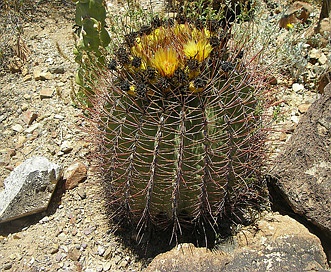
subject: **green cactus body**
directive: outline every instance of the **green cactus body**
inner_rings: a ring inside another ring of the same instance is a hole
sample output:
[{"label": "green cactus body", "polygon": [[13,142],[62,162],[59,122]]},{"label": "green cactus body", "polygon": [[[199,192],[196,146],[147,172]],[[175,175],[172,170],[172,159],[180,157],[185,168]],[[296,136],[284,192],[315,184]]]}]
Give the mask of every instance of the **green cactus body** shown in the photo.
[{"label": "green cactus body", "polygon": [[249,83],[256,79],[244,67],[244,61],[234,59],[238,52],[231,58],[226,46],[227,35],[220,36],[216,29],[212,31],[206,28],[198,28],[188,22],[184,23],[176,22],[134,32],[126,36],[126,43],[120,45],[109,65],[109,71],[100,73],[98,83],[104,80],[108,86],[104,88],[97,88],[92,100],[91,113],[101,133],[99,144],[102,151],[103,168],[106,182],[110,184],[112,201],[111,205],[116,217],[136,227],[141,236],[151,225],[162,229],[172,227],[175,236],[181,233],[183,226],[207,222],[212,226],[224,215],[227,203],[236,198],[238,193],[249,189],[250,183],[259,180],[262,146],[261,117],[258,110],[260,103],[257,90]]},{"label": "green cactus body", "polygon": [[249,177],[257,178],[249,163],[259,150],[256,134],[259,124],[259,117],[255,116],[255,100],[252,88],[223,88],[224,81],[215,82],[199,94],[179,94],[171,93],[167,95],[161,92],[153,95],[152,99],[145,101],[125,94],[119,89],[114,89],[110,103],[111,112],[107,123],[106,134],[109,153],[111,184],[114,200],[113,206],[121,210],[120,214],[143,231],[148,223],[161,227],[172,225],[178,233],[182,224],[187,224],[188,217],[191,224],[204,218],[214,223],[222,215],[226,198],[232,187],[244,183],[243,180]]}]

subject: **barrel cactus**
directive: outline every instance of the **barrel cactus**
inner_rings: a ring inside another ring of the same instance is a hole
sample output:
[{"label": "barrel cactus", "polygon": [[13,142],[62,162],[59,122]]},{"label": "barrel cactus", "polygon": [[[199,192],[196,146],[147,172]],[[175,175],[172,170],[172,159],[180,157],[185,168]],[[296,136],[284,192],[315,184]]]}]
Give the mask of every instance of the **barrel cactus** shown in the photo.
[{"label": "barrel cactus", "polygon": [[150,24],[125,35],[122,43],[118,45],[108,63],[108,70],[101,71],[95,94],[91,99],[93,105],[90,115],[95,125],[93,132],[100,148],[99,154],[102,161],[102,169],[104,177],[110,188],[111,207],[115,218],[134,227],[140,238],[153,227],[160,229],[171,229],[171,239],[177,239],[185,227],[207,225],[214,227],[237,204],[258,198],[257,185],[261,179],[261,163],[263,151],[262,104],[260,97],[260,89],[256,87],[257,78],[243,58],[241,47],[228,47],[229,36],[220,21],[208,20],[193,22],[180,16],[163,20],[155,16]]}]

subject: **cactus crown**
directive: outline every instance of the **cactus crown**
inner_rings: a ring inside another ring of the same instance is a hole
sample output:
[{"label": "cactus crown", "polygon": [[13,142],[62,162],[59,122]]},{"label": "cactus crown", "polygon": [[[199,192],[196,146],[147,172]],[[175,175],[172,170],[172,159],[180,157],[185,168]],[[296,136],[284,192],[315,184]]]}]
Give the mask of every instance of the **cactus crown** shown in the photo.
[{"label": "cactus crown", "polygon": [[[115,53],[116,59],[111,59],[108,68],[116,73],[116,77],[119,85],[122,91],[126,91],[129,95],[140,98],[152,97],[156,93],[165,95],[171,92],[174,94],[185,93],[196,93],[204,91],[213,78],[211,74],[216,67],[224,70],[227,72],[234,70],[234,64],[226,61],[221,63],[220,60],[225,57],[222,51],[226,43],[227,36],[222,32],[218,31],[220,28],[219,22],[210,20],[203,25],[201,23],[197,26],[191,23],[178,20],[169,19],[162,23],[156,16],[152,21],[152,26],[144,26],[138,31],[129,33],[125,37],[124,47],[122,46],[117,49]],[[218,62],[217,66],[212,62]]]}]

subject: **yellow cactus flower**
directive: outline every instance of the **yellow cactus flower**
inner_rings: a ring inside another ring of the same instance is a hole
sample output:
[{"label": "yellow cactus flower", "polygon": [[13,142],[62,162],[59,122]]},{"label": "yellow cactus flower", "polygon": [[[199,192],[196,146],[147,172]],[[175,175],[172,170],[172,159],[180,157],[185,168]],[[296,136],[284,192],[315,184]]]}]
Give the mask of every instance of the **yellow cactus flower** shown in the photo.
[{"label": "yellow cactus flower", "polygon": [[166,76],[169,77],[173,75],[175,71],[178,67],[180,62],[177,54],[174,48],[160,48],[155,52],[154,56],[151,60],[152,65],[153,65],[162,76]]},{"label": "yellow cactus flower", "polygon": [[182,36],[186,35],[191,32],[189,26],[185,24],[176,24],[173,28],[174,34],[177,36]]},{"label": "yellow cactus flower", "polygon": [[294,25],[290,23],[289,22],[286,26],[287,29],[291,29],[294,28]]},{"label": "yellow cactus flower", "polygon": [[197,40],[205,38],[210,38],[211,34],[209,30],[205,28],[203,30],[199,30],[196,28],[195,27],[192,31],[192,35],[193,39]]},{"label": "yellow cactus flower", "polygon": [[161,42],[162,39],[164,35],[164,29],[160,27],[160,28],[155,29],[152,33],[146,36],[146,37],[148,44],[153,45],[157,44],[157,43]]},{"label": "yellow cactus flower", "polygon": [[147,69],[147,65],[145,61],[142,61],[142,62],[140,66],[141,71],[142,70],[146,70]]},{"label": "yellow cactus flower", "polygon": [[212,50],[212,46],[205,40],[201,40],[196,43],[196,42],[191,40],[186,44],[184,45],[184,49],[183,49],[185,56],[189,58],[193,58],[201,62],[208,57]]},{"label": "yellow cactus flower", "polygon": [[141,57],[142,56],[142,52],[143,48],[140,38],[137,38],[136,41],[135,47],[134,45],[131,49],[131,50],[134,54]]}]

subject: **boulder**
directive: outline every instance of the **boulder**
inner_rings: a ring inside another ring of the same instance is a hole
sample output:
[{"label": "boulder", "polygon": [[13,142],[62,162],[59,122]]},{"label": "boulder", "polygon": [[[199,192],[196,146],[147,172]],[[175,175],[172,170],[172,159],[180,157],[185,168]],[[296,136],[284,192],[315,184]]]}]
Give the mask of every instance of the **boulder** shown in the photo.
[{"label": "boulder", "polygon": [[62,169],[59,165],[52,163],[45,157],[34,157],[27,160],[13,170],[4,182],[5,189],[0,192],[0,223],[8,221],[46,210],[50,201],[52,195],[59,180],[62,176]]},{"label": "boulder", "polygon": [[194,271],[199,272],[206,271],[224,271],[228,272],[245,271],[272,271],[276,272],[283,271],[328,271],[327,260],[319,239],[308,231],[305,227],[293,219],[287,216],[283,216],[277,213],[268,213],[253,226],[246,227],[233,238],[230,244],[221,246],[222,250],[219,249],[211,251],[204,248],[197,248],[190,244],[183,244],[165,253],[158,255],[154,259],[145,270],[145,272],[154,272]]},{"label": "boulder", "polygon": [[330,154],[331,150],[331,84],[328,84],[325,90],[325,94],[311,105],[306,114],[302,116],[300,121],[290,140],[286,144],[285,148],[276,161],[274,169],[271,170],[272,177],[270,184],[290,206],[294,212],[305,218],[319,228],[320,231],[331,238],[331,158]]},{"label": "boulder", "polygon": [[283,216],[277,213],[269,213],[260,220],[253,226],[246,227],[236,236],[236,240],[238,247],[233,254],[233,260],[226,267],[225,272],[254,271],[272,271],[276,272],[283,271],[328,271],[327,258],[320,241],[319,238],[314,235],[303,225],[288,216]]},{"label": "boulder", "polygon": [[179,244],[177,247],[165,253],[163,253],[155,257],[148,267],[143,272],[173,272],[177,271],[186,272],[216,272],[225,270],[226,264],[231,260],[231,256],[221,251],[217,251],[213,252],[205,248],[197,248],[192,244]]}]

